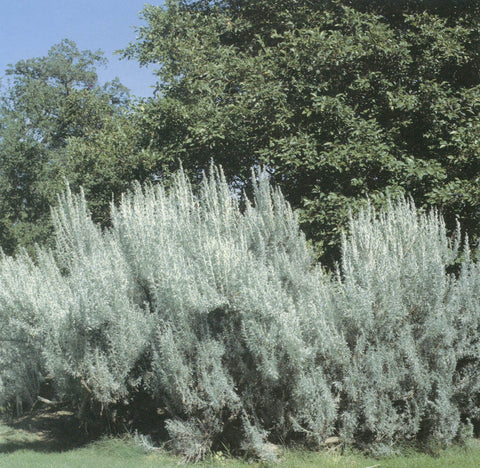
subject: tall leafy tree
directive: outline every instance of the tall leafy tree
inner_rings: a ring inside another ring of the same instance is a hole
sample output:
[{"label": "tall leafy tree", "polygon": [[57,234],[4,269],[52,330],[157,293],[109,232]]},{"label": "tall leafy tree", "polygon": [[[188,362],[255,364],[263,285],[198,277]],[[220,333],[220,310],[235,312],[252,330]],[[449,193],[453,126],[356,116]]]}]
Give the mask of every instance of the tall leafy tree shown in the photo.
[{"label": "tall leafy tree", "polygon": [[72,160],[69,147],[72,140],[86,137],[94,131],[100,131],[107,122],[122,114],[128,102],[128,92],[117,80],[102,87],[98,83],[96,68],[106,64],[102,52],[82,51],[71,40],[64,40],[50,49],[47,56],[23,60],[9,67],[6,72],[10,79],[1,96],[0,107],[0,244],[5,252],[13,253],[21,246],[31,247],[34,242],[44,242],[50,237],[50,205],[54,203],[59,190],[64,188],[64,179],[76,180],[75,171],[79,171],[79,161]]},{"label": "tall leafy tree", "polygon": [[264,164],[291,203],[301,210],[302,225],[324,259],[334,259],[339,240],[338,230],[346,224],[349,210],[356,210],[368,197],[377,205],[382,205],[388,194],[409,193],[419,206],[439,205],[451,228],[458,217],[474,239],[480,235],[480,139],[480,10],[477,2],[326,0],[319,1],[267,0],[170,0],[165,7],[147,6],[142,13],[147,25],[139,29],[138,39],[125,50],[125,55],[144,64],[157,64],[159,80],[156,97],[144,104],[143,125],[150,144],[163,153],[156,171],[168,172],[179,157],[187,170],[194,174],[207,167],[211,158],[223,165],[230,180],[247,180],[250,165]]}]

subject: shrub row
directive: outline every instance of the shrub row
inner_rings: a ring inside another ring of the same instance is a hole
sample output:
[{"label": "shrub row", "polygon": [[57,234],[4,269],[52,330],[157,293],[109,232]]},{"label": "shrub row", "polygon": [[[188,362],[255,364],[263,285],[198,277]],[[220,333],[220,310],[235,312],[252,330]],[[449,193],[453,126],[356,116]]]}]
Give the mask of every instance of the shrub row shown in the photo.
[{"label": "shrub row", "polygon": [[39,247],[35,262],[24,253],[14,257],[2,256],[0,267],[0,406],[17,399],[33,405],[46,381],[54,387],[55,397],[78,409],[79,418],[114,418],[117,407],[132,414],[142,410],[137,395],[146,395],[156,408],[168,415],[164,423],[173,448],[191,459],[199,459],[219,443],[268,459],[275,455],[269,442],[293,440],[314,447],[332,435],[382,453],[408,440],[449,444],[478,423],[480,403],[480,264],[471,259],[468,250],[459,255],[459,241],[449,240],[439,213],[420,214],[409,200],[392,201],[386,211],[376,214],[370,205],[350,222],[350,234],[343,239],[342,258],[335,274],[329,274],[314,263],[295,213],[261,173],[254,173],[255,196],[251,203],[231,193],[221,171],[214,168],[199,190],[194,190],[181,171],[168,191],[162,185],[138,187],[112,209],[113,227],[103,233],[91,220],[84,197],[66,190],[53,214],[58,244],[52,252]]}]

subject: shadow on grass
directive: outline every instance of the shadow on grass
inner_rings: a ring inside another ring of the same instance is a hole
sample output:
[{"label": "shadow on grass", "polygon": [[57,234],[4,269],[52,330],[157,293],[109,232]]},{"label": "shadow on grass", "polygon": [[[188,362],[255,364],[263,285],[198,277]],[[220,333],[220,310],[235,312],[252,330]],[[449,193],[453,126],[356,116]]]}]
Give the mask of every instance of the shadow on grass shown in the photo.
[{"label": "shadow on grass", "polygon": [[66,451],[84,446],[98,439],[98,435],[88,434],[84,429],[79,426],[78,420],[73,413],[66,411],[58,411],[54,412],[42,411],[38,411],[27,415],[8,423],[0,424],[0,453],[10,453],[22,450],[29,450],[41,452],[61,452]]}]

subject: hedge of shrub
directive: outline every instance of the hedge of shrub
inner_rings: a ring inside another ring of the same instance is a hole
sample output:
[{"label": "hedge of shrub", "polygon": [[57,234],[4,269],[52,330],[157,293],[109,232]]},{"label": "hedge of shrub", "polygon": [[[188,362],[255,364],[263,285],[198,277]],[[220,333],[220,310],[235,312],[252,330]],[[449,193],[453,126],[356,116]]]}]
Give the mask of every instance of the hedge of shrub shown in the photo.
[{"label": "hedge of shrub", "polygon": [[155,410],[166,415],[156,423],[168,432],[171,448],[195,460],[221,444],[266,459],[276,457],[271,443],[295,441],[311,448],[319,445],[332,436],[383,454],[406,442],[450,444],[478,425],[480,402],[480,266],[466,249],[459,255],[460,233],[451,241],[439,213],[419,213],[409,199],[392,200],[387,210],[377,214],[370,205],[350,221],[349,234],[343,238],[342,259],[333,275],[315,263],[295,215],[278,190],[274,190],[260,171],[253,174],[255,193],[251,202],[231,192],[220,170],[214,168],[197,191],[180,171],[169,190],[161,185],[138,187],[112,208],[113,227],[103,232],[91,221],[83,194],[75,195],[68,189],[52,212],[58,241],[53,252],[39,247],[34,261],[25,253],[12,257],[3,256],[0,265],[0,404],[6,409],[15,400],[31,406],[49,383],[53,397],[78,411],[81,421],[115,421],[119,411],[131,418]]}]

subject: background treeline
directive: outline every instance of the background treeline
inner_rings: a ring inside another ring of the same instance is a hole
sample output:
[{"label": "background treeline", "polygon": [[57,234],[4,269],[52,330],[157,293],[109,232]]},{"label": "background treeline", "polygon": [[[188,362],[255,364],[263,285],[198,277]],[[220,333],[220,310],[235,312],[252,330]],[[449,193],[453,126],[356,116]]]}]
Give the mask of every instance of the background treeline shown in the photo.
[{"label": "background treeline", "polygon": [[376,215],[370,204],[350,221],[350,236],[342,238],[342,264],[334,277],[314,263],[295,213],[261,173],[252,178],[254,199],[242,208],[242,201],[232,195],[222,173],[214,169],[197,192],[180,171],[167,191],[162,184],[134,188],[111,213],[112,227],[102,232],[91,220],[83,194],[74,197],[68,190],[53,213],[57,244],[54,250],[38,248],[36,264],[26,253],[0,259],[0,405],[14,409],[15,404],[32,405],[40,394],[75,409],[86,428],[137,428],[147,423],[148,431],[168,439],[171,448],[193,461],[221,448],[266,459],[275,459],[274,443],[319,447],[330,435],[382,455],[406,443],[436,448],[467,438],[480,429],[480,263],[471,260],[466,248],[457,277],[447,271],[458,259],[458,243],[448,239],[443,221],[437,213],[419,215],[412,203],[403,199],[388,203],[387,210]]},{"label": "background treeline", "polygon": [[95,220],[109,226],[109,203],[136,180],[167,181],[180,163],[195,182],[212,159],[223,166],[228,182],[251,193],[249,169],[262,164],[294,208],[299,209],[301,227],[313,244],[317,258],[330,265],[339,255],[340,230],[346,228],[349,210],[357,211],[368,199],[377,207],[384,206],[389,195],[411,195],[419,207],[439,207],[451,232],[458,217],[473,243],[480,234],[479,144],[480,119],[480,7],[477,1],[366,1],[362,0],[278,1],[257,0],[203,1],[167,1],[164,7],[146,6],[142,14],[147,24],[138,30],[138,40],[123,51],[125,56],[156,68],[158,79],[155,97],[133,101],[118,81],[100,88],[94,69],[102,63],[101,52],[79,51],[70,40],[53,47],[47,57],[21,61],[6,71],[11,79],[4,83],[0,112],[0,243],[7,253],[17,252],[19,247],[52,241],[49,209],[65,177],[75,189],[82,184]]}]

